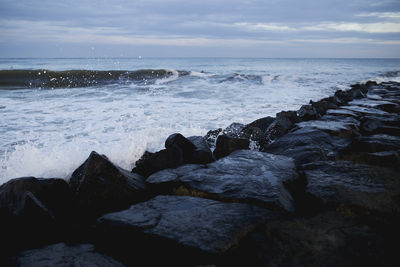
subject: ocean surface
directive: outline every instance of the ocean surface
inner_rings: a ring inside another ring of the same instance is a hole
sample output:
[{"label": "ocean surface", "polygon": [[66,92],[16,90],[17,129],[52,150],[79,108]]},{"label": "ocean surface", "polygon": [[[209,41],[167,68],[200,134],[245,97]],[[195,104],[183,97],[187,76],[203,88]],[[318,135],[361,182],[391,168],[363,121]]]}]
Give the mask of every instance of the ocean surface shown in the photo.
[{"label": "ocean surface", "polygon": [[94,150],[105,155],[116,164],[129,170],[145,150],[156,151],[162,148],[167,136],[178,131],[186,136],[204,135],[210,130],[226,127],[233,122],[248,123],[265,116],[273,116],[281,110],[297,110],[301,105],[333,94],[336,89],[348,89],[350,84],[369,80],[384,81],[400,81],[400,59],[247,59],[213,58],[99,58],[47,59],[0,59],[0,184],[17,177],[26,176],[67,178],[89,155]]}]

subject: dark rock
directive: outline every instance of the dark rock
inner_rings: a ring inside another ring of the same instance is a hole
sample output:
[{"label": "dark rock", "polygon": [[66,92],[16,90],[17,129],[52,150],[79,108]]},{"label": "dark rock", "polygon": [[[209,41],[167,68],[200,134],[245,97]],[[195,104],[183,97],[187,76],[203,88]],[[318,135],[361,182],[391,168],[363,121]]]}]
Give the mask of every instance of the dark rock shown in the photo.
[{"label": "dark rock", "polygon": [[400,116],[396,115],[392,116],[388,115],[390,116],[365,116],[360,119],[360,128],[361,132],[365,135],[384,134],[391,135],[400,136]]},{"label": "dark rock", "polygon": [[268,116],[268,117],[261,118],[254,121],[246,125],[246,128],[251,128],[253,127],[258,128],[265,134],[266,131],[271,124],[273,121],[274,123],[275,118],[271,117]]},{"label": "dark rock", "polygon": [[343,106],[340,108],[352,111],[361,115],[388,115],[388,113],[384,111],[374,108],[358,106],[352,105],[348,105],[350,106]]},{"label": "dark rock", "polygon": [[171,135],[170,135],[165,142],[165,148],[168,149],[172,149],[174,145],[175,146],[179,147],[182,151],[183,155],[183,158],[185,162],[189,162],[192,154],[195,149],[196,149],[195,145],[181,134],[180,133],[176,133]]},{"label": "dark rock", "polygon": [[21,267],[26,266],[32,267],[37,266],[37,267],[48,266],[93,266],[91,267],[100,266],[107,266],[111,267],[118,266],[125,266],[112,258],[95,252],[93,245],[87,244],[71,245],[67,245],[63,243],[56,244],[37,249],[21,252],[16,259],[16,265]]},{"label": "dark rock", "polygon": [[237,150],[242,149],[249,149],[249,145],[250,143],[248,139],[236,138],[231,137],[224,135],[220,135],[217,140],[216,143],[216,147],[214,151],[214,155],[216,159],[218,159],[224,157]]},{"label": "dark rock", "polygon": [[204,137],[209,146],[211,150],[213,150],[215,149],[216,141],[218,137],[221,133],[222,132],[222,128],[221,128],[214,130],[210,130]]},{"label": "dark rock", "polygon": [[266,132],[266,137],[269,142],[273,141],[277,138],[282,136],[288,132],[288,131],[294,127],[295,123],[301,122],[300,121],[300,119],[295,111],[284,111],[277,113],[275,121],[271,123]]},{"label": "dark rock", "polygon": [[143,177],[129,172],[118,167],[113,164],[104,156],[93,151],[85,162],[77,169],[73,173],[69,182],[72,189],[75,194],[75,199],[77,206],[80,210],[83,217],[94,218],[108,212],[119,210],[127,207],[133,203],[143,200],[144,196],[145,185]]},{"label": "dark rock", "polygon": [[195,148],[195,149],[192,153],[189,163],[198,164],[206,164],[214,161],[213,153],[211,151],[205,139],[201,136],[190,136],[192,137],[188,137],[188,140],[194,144]]},{"label": "dark rock", "polygon": [[154,191],[166,194],[193,195],[227,201],[252,203],[273,208],[281,209],[282,207],[288,211],[294,212],[296,205],[296,201],[304,193],[305,185],[305,181],[297,172],[293,160],[286,157],[248,150],[240,150],[233,153],[226,157],[207,165],[187,165],[158,172],[150,176],[146,181]]},{"label": "dark rock", "polygon": [[297,123],[296,127],[302,128],[305,127],[309,127],[320,130],[324,131],[332,135],[346,138],[355,136],[359,135],[359,128],[358,130],[359,123],[357,120],[351,117],[334,116],[330,115],[325,115],[318,120],[314,120]]},{"label": "dark rock", "polygon": [[67,226],[71,221],[72,208],[71,203],[72,196],[68,185],[63,179],[39,179],[32,177],[24,177],[11,180],[0,187],[0,227],[4,230],[0,240],[0,246],[2,249],[0,252],[0,263],[1,261],[1,255],[11,253],[16,250],[27,248],[56,240],[60,238],[68,232]]},{"label": "dark rock", "polygon": [[310,103],[315,109],[318,113],[320,116],[325,115],[326,111],[329,109],[335,109],[341,104],[339,100],[335,97],[328,97],[316,102],[314,102],[311,100],[310,99]]},{"label": "dark rock", "polygon": [[264,146],[263,151],[270,153],[288,156],[294,158],[296,164],[304,164],[309,162],[329,159],[333,159],[337,156],[339,151],[349,145],[350,140],[348,139],[332,136],[320,130],[309,127],[304,127],[297,130],[290,132],[268,145]]},{"label": "dark rock", "polygon": [[355,118],[358,118],[359,116],[359,115],[349,110],[343,109],[337,108],[339,109],[330,109],[326,110],[326,114],[333,116],[347,116]]},{"label": "dark rock", "polygon": [[232,256],[232,260],[239,266],[360,266],[390,266],[396,261],[398,254],[390,242],[396,242],[396,237],[388,238],[372,227],[358,222],[343,216],[337,212],[324,212],[315,216],[290,219],[276,220],[269,222],[244,238],[240,245]]},{"label": "dark rock", "polygon": [[298,116],[301,120],[305,121],[318,119],[320,116],[320,115],[313,105],[304,105],[299,109],[298,114]]},{"label": "dark rock", "polygon": [[152,174],[158,171],[168,168],[174,168],[183,164],[184,162],[183,154],[181,149],[175,145],[174,145],[166,149],[161,150],[155,153],[145,153],[135,164],[137,165],[132,169],[132,173],[137,173],[145,177],[147,177]]},{"label": "dark rock", "polygon": [[325,209],[328,208],[339,210],[347,215],[354,217],[370,217],[375,214],[378,218],[383,214],[396,217],[400,215],[400,203],[398,200],[400,196],[400,184],[399,173],[390,169],[367,165],[359,164],[347,161],[342,161],[330,162],[326,161],[324,162],[316,162],[303,165],[303,169],[306,175],[308,184],[307,191],[316,200],[312,202],[314,205],[319,204]]},{"label": "dark rock", "polygon": [[222,131],[222,135],[224,135],[235,138],[242,138],[242,131],[245,126],[244,124],[238,123],[237,124],[236,122],[231,124]]},{"label": "dark rock", "polygon": [[121,256],[121,250],[125,250],[126,254],[122,255],[125,259],[127,264],[137,263],[139,259],[144,258],[147,265],[152,265],[162,259],[164,265],[174,266],[217,263],[249,233],[259,224],[276,219],[278,215],[268,210],[241,203],[225,203],[207,199],[184,196],[157,196],[152,200],[134,205],[124,211],[108,214],[98,219],[96,226],[97,235],[99,239],[98,243],[113,254],[118,252]]}]

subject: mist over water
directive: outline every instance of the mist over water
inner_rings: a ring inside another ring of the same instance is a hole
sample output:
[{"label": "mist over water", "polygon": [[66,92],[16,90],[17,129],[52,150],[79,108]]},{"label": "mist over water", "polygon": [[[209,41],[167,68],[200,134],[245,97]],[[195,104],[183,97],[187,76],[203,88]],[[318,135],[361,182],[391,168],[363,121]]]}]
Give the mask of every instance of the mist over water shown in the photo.
[{"label": "mist over water", "polygon": [[98,59],[80,59],[0,59],[0,184],[16,177],[26,176],[67,178],[89,155],[92,150],[106,155],[111,161],[129,170],[145,150],[156,151],[163,148],[166,137],[172,133],[179,132],[186,136],[206,134],[208,130],[225,127],[234,122],[247,123],[265,116],[273,116],[281,110],[296,110],[311,99],[316,100],[333,94],[336,89],[348,89],[350,84],[370,80],[384,81],[389,80],[399,81],[400,59],[226,59],[220,58],[120,59],[116,58]]}]

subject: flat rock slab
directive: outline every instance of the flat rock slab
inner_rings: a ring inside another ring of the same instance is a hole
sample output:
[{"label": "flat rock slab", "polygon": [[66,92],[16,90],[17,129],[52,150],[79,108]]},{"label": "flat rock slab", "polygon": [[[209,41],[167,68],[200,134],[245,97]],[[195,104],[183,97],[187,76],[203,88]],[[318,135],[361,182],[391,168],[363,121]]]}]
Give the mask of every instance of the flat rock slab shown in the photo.
[{"label": "flat rock slab", "polygon": [[83,244],[70,246],[63,243],[59,243],[38,249],[30,250],[20,253],[17,259],[17,266],[35,267],[52,266],[66,267],[75,266],[89,266],[93,267],[97,266],[114,267],[122,267],[123,265],[112,258],[98,253],[94,251],[94,246],[89,244]]},{"label": "flat rock slab", "polygon": [[[157,191],[167,193],[179,194],[188,195],[199,195],[206,197],[228,201],[237,201],[254,203],[271,207],[283,207],[289,211],[293,211],[295,207],[292,193],[286,189],[286,185],[290,183],[300,181],[293,159],[283,156],[248,150],[240,150],[234,152],[228,156],[210,164],[206,165],[189,165],[161,171],[150,176],[146,181],[151,186]],[[296,190],[302,190],[301,186],[297,186]]]},{"label": "flat rock slab", "polygon": [[374,115],[378,114],[379,115],[383,115],[388,114],[387,112],[374,108],[369,107],[365,107],[353,105],[348,105],[350,106],[341,106],[342,109],[350,110],[351,111],[362,114],[370,114]]},{"label": "flat rock slab", "polygon": [[306,176],[308,181],[307,192],[316,198],[323,206],[341,207],[346,209],[352,213],[357,213],[358,208],[361,208],[362,212],[367,211],[374,211],[380,213],[385,213],[398,216],[400,213],[400,204],[398,200],[400,196],[400,173],[390,169],[374,166],[354,163],[347,161],[325,161],[323,162],[317,162],[303,165]]},{"label": "flat rock slab", "polygon": [[[134,205],[123,211],[107,214],[97,220],[96,227],[98,232],[97,236],[107,238],[103,240],[109,247],[128,246],[121,241],[128,239],[129,252],[134,257],[149,254],[154,261],[157,257],[162,254],[165,265],[173,263],[184,258],[198,262],[202,260],[197,257],[222,255],[238,244],[238,242],[258,225],[278,218],[276,213],[251,205],[240,203],[227,203],[201,198],[185,196],[158,196],[151,200]],[[133,249],[135,245],[139,247],[141,253]]]},{"label": "flat rock slab", "polygon": [[343,109],[337,108],[339,109],[330,109],[326,111],[326,114],[336,116],[350,116],[355,118],[359,117],[359,115],[349,110]]},{"label": "flat rock slab", "polygon": [[338,150],[346,148],[349,144],[350,140],[331,135],[323,131],[310,127],[304,127],[288,133],[271,144],[264,147],[264,151],[271,153],[282,155],[294,158],[295,162],[298,164],[303,164],[315,161],[333,159],[337,156]]},{"label": "flat rock slab", "polygon": [[295,124],[301,128],[305,127],[309,127],[323,131],[335,136],[348,137],[353,135],[357,132],[359,123],[358,121],[351,117],[334,116],[330,115],[324,115],[321,119],[317,120],[311,120]]}]

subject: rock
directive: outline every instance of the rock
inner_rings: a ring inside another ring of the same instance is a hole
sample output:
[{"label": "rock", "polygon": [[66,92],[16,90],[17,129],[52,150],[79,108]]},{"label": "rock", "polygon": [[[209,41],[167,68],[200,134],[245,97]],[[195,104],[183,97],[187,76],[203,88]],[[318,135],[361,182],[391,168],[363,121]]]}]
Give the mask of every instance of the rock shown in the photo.
[{"label": "rock", "polygon": [[1,262],[1,255],[12,253],[16,250],[27,248],[56,240],[69,233],[68,225],[71,221],[72,208],[71,204],[72,200],[71,193],[68,185],[64,180],[51,178],[45,179],[30,177],[23,177],[21,178],[13,179],[4,184],[0,188],[0,227],[3,231],[0,241],[0,246],[2,249],[0,252],[0,264]]},{"label": "rock", "polygon": [[388,115],[388,113],[384,111],[374,108],[364,107],[352,105],[347,105],[349,106],[343,106],[340,108],[352,111],[361,115]]},{"label": "rock", "polygon": [[218,159],[224,157],[237,150],[244,149],[249,149],[249,145],[250,143],[248,139],[236,138],[231,137],[224,135],[220,135],[222,136],[219,136],[216,143],[216,147],[214,151],[214,155],[216,159]]},{"label": "rock", "polygon": [[175,145],[165,149],[161,150],[155,153],[145,153],[135,164],[137,165],[132,169],[132,173],[136,173],[146,177],[158,171],[169,168],[174,168],[183,164],[184,164],[184,160],[182,150]]},{"label": "rock", "polygon": [[383,214],[393,217],[398,217],[400,214],[400,203],[398,200],[400,196],[400,186],[399,173],[390,169],[367,165],[359,164],[347,161],[323,161],[303,165],[303,169],[307,178],[307,193],[314,197],[313,205],[319,205],[324,209],[336,209],[342,212],[346,215],[354,217],[370,217],[374,215],[381,218]]},{"label": "rock", "polygon": [[254,121],[246,125],[245,128],[249,128],[253,127],[258,128],[262,131],[261,132],[265,134],[266,131],[271,124],[272,123],[274,122],[275,118],[271,117],[268,116],[268,117],[261,118]]},{"label": "rock", "polygon": [[214,130],[210,130],[204,137],[209,146],[211,150],[213,150],[215,149],[216,141],[218,137],[221,133],[222,132],[222,128],[221,128]]},{"label": "rock", "polygon": [[317,111],[313,105],[302,105],[298,112],[298,116],[301,120],[305,121],[318,119],[320,116],[320,115]]},{"label": "rock", "polygon": [[136,202],[144,199],[145,185],[143,177],[139,175],[131,173],[118,167],[113,164],[104,156],[93,151],[85,162],[77,169],[73,173],[69,181],[71,189],[73,190],[76,203],[82,214],[82,217],[94,218],[108,212],[119,210],[123,209]]},{"label": "rock", "polygon": [[98,219],[96,225],[98,243],[113,254],[125,250],[130,259],[127,264],[137,263],[139,259],[145,258],[146,265],[152,265],[162,259],[164,265],[185,265],[217,263],[249,233],[258,225],[277,218],[277,214],[264,209],[241,203],[225,203],[207,199],[184,196],[158,196],[146,202],[137,204],[124,211],[108,214]]},{"label": "rock", "polygon": [[93,266],[91,267],[100,266],[110,266],[108,267],[125,266],[112,258],[95,252],[93,245],[88,244],[70,245],[63,243],[53,244],[42,248],[24,251],[19,254],[16,260],[16,265],[22,267],[27,266],[31,267],[54,266]]},{"label": "rock", "polygon": [[301,122],[300,121],[300,119],[295,111],[284,111],[277,113],[275,121],[271,123],[266,132],[266,137],[269,142],[273,141],[277,138],[282,136],[288,132],[288,131],[294,127],[295,123]]},{"label": "rock", "polygon": [[350,141],[349,139],[332,136],[325,132],[311,127],[304,127],[286,134],[272,143],[264,146],[263,151],[270,153],[292,157],[298,165],[321,160],[334,159],[338,154],[341,149],[343,149],[349,145]]},{"label": "rock", "polygon": [[356,136],[359,134],[358,131],[359,122],[351,117],[344,117],[338,116],[324,115],[321,119],[302,122],[296,124],[297,127],[301,128],[305,127],[309,127],[320,130],[324,131],[332,135],[346,138]]},{"label": "rock", "polygon": [[363,134],[366,135],[384,134],[391,135],[400,136],[400,116],[395,115],[393,116],[374,116],[368,115],[370,116],[363,116],[360,120],[360,129]]},{"label": "rock", "polygon": [[315,109],[320,116],[325,115],[326,111],[329,109],[335,109],[340,105],[340,101],[335,97],[328,97],[316,102],[314,102],[311,100],[310,99],[310,103]]},{"label": "rock", "polygon": [[189,163],[198,164],[205,164],[213,162],[214,160],[213,154],[210,149],[207,142],[206,141],[202,136],[190,136],[192,137],[188,137],[188,140],[194,144],[195,148],[191,155]]},{"label": "rock", "polygon": [[355,118],[358,118],[359,116],[359,115],[349,110],[343,109],[339,109],[339,108],[337,109],[330,109],[326,110],[326,114],[334,116],[347,116]]},{"label": "rock", "polygon": [[397,232],[392,232],[392,236],[385,236],[380,232],[372,227],[343,216],[337,212],[331,211],[321,213],[315,216],[271,221],[245,237],[232,256],[232,265],[245,266],[361,266],[377,266],[381,265],[390,266],[396,261],[398,254],[392,243],[398,239],[393,235]]},{"label": "rock", "polygon": [[222,131],[222,135],[224,135],[235,138],[241,138],[242,134],[242,131],[245,126],[244,124],[238,123],[237,124],[236,122],[231,124]]},{"label": "rock", "polygon": [[248,150],[239,150],[222,159],[207,165],[187,165],[158,172],[150,176],[146,181],[152,190],[163,194],[174,194],[200,196],[224,201],[253,203],[258,205],[276,209],[285,209],[291,212],[295,211],[296,207],[296,201],[303,195],[305,188],[305,181],[297,172],[296,168],[292,159],[282,156]]},{"label": "rock", "polygon": [[182,150],[183,158],[184,162],[189,162],[192,154],[193,152],[196,148],[194,144],[182,135],[180,133],[177,133],[170,135],[165,142],[165,148],[168,149],[173,149],[173,145],[178,147]]}]

